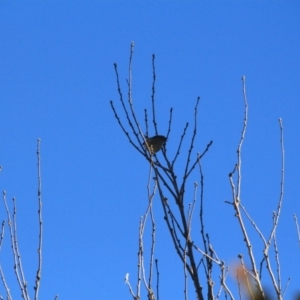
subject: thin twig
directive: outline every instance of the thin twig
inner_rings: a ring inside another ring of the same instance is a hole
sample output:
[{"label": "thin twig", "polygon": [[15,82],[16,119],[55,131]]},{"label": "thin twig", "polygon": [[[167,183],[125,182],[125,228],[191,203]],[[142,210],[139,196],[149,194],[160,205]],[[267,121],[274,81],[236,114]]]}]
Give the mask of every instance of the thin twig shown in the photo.
[{"label": "thin twig", "polygon": [[9,209],[7,204],[6,197],[6,191],[3,191],[3,198],[4,204],[6,211],[7,216],[11,242],[12,251],[14,260],[14,269],[17,280],[18,283],[21,290],[22,296],[24,300],[30,299],[29,298],[26,291],[25,290],[24,284],[26,284],[26,282],[22,281],[19,269],[20,263],[20,258],[18,257],[19,253],[18,249],[17,240],[15,236],[14,235],[16,234],[15,219],[16,208],[14,203],[14,222],[12,221]]},{"label": "thin twig", "polygon": [[284,185],[285,165],[284,148],[283,131],[283,127],[282,120],[283,119],[279,118],[280,130],[280,135],[281,155],[282,158],[281,163],[282,161],[281,174],[280,193],[279,198],[278,205],[274,222],[273,228],[268,241],[268,244],[270,244],[273,237],[277,228],[278,223],[281,211],[282,204],[283,200],[284,192]]},{"label": "thin twig", "polygon": [[41,163],[40,148],[40,144],[41,140],[39,138],[37,141],[37,159],[38,179],[38,201],[39,229],[39,236],[38,257],[38,265],[34,290],[35,290],[35,300],[39,299],[38,298],[39,289],[40,285],[41,278],[42,264],[42,246],[43,230],[42,209],[42,205],[41,184]]},{"label": "thin twig", "polygon": [[[137,120],[136,115],[134,111],[132,95],[132,62],[134,46],[134,42],[131,42],[130,51],[129,65],[128,69],[129,75],[128,74],[129,78],[127,81],[128,87],[128,100],[132,116],[136,126],[139,130],[139,133],[143,136],[141,132],[139,124]],[[139,140],[137,133],[136,135],[137,139]]]},{"label": "thin twig", "polygon": [[296,214],[294,214],[293,217],[295,222],[297,234],[299,246],[300,248],[300,233],[298,220]]},{"label": "thin twig", "polygon": [[[123,99],[123,96],[120,85],[119,77],[117,65],[118,64],[114,63],[114,67],[117,81],[117,87],[121,104],[122,104],[123,109],[126,115],[126,120],[127,118],[128,123],[132,130],[135,136],[137,134],[129,116],[128,111],[125,105],[125,103]],[[114,102],[110,101],[111,105]],[[122,129],[124,130],[123,127]],[[120,125],[120,122],[119,123]]]},{"label": "thin twig", "polygon": [[[212,248],[211,251],[208,248],[208,243],[205,234],[205,229],[203,217],[204,213],[204,176],[202,170],[201,160],[199,158],[198,165],[199,165],[200,177],[201,190],[200,199],[200,211],[199,215],[200,221],[200,230],[203,244],[205,251],[206,254],[210,253],[208,251],[212,252]],[[206,255],[205,257],[207,272],[206,274],[207,278],[209,298],[213,299],[213,295],[212,274],[212,270],[213,266],[212,261]],[[199,152],[198,154],[197,153],[198,157],[200,156]]]},{"label": "thin twig", "polygon": [[153,123],[155,131],[155,134],[158,135],[158,131],[156,119],[155,110],[155,84],[156,80],[155,63],[155,56],[153,53],[152,58],[152,64],[153,74],[152,91],[152,96],[151,94],[152,102],[152,113]]},{"label": "thin twig", "polygon": [[221,286],[220,291],[218,295],[217,300],[220,296],[221,292],[221,288],[223,287],[226,295],[227,294],[228,294],[231,300],[234,300],[233,294],[232,293],[228,287],[226,283],[226,278],[228,274],[228,267],[225,268],[225,264],[224,261],[221,261],[221,265],[220,263],[219,265],[221,269],[221,278],[220,276],[221,282]]},{"label": "thin twig", "polygon": [[[252,275],[255,279],[260,293],[264,296],[263,289],[259,277],[252,246],[244,223],[240,208],[241,198],[241,185],[242,175],[241,171],[242,163],[242,158],[241,153],[243,144],[245,137],[247,127],[248,117],[248,105],[246,93],[246,80],[245,76],[242,76],[242,81],[243,87],[242,87],[244,103],[244,117],[243,126],[240,139],[238,146],[237,153],[237,163],[234,168],[233,171],[229,174],[229,178],[231,186],[233,200],[232,204],[236,212],[235,214],[238,220],[244,239],[248,252],[252,268]],[[237,182],[235,187],[233,179],[233,175],[237,170]]]},{"label": "thin twig", "polygon": [[189,123],[186,123],[185,127],[183,131],[183,135],[182,133],[179,144],[177,150],[176,154],[171,164],[173,169],[175,162],[177,159],[180,153],[181,145],[182,147],[183,140],[186,134],[186,133]]},{"label": "thin twig", "polygon": [[145,129],[146,127],[145,137],[147,137],[148,139],[149,135],[149,131],[148,122],[148,118],[147,109],[144,110],[145,122]]},{"label": "thin twig", "polygon": [[252,225],[259,235],[266,246],[266,241],[264,236],[260,229],[259,229],[257,225],[251,217],[244,206],[240,203],[240,205],[239,205],[244,212],[248,219],[251,223]]},{"label": "thin twig", "polygon": [[169,123],[168,128],[168,129],[166,137],[168,138],[170,134],[171,130],[172,119],[173,113],[173,108],[170,108],[170,115],[168,125]]},{"label": "thin twig", "polygon": [[129,274],[128,272],[125,276],[125,284],[128,286],[130,294],[132,295],[133,299],[136,299],[136,297],[131,286],[129,279]]},{"label": "thin twig", "polygon": [[[129,292],[133,295],[134,299],[140,299],[141,295],[141,286],[140,284],[142,279],[148,293],[148,299],[155,299],[154,293],[152,289],[152,283],[153,269],[154,257],[155,235],[155,224],[152,207],[152,201],[157,187],[156,183],[151,193],[150,187],[152,168],[152,164],[150,164],[150,168],[148,186],[147,186],[149,202],[145,214],[141,218],[139,230],[139,240],[138,263],[138,273],[137,292],[135,296],[131,288]],[[146,274],[144,266],[144,254],[143,237],[147,220],[149,213],[151,218],[152,224],[152,238],[150,258],[150,271],[148,280],[147,284],[146,278]],[[130,288],[129,282],[126,282]]]},{"label": "thin twig", "polygon": [[[134,133],[139,144],[141,148],[145,148],[143,147],[143,143],[146,144],[146,140],[144,134],[143,134],[135,114],[134,109],[132,95],[132,63],[134,46],[134,42],[131,42],[130,51],[129,65],[128,69],[129,75],[128,74],[129,78],[127,81],[128,89],[128,100],[131,112],[132,117],[138,130],[138,132],[137,134],[136,130],[134,130]],[[144,156],[148,157],[147,156],[146,153],[147,153],[146,149],[144,149]],[[142,139],[141,141],[138,134],[139,132],[140,135]]]},{"label": "thin twig", "polygon": [[4,238],[5,226],[5,221],[3,220],[1,229],[0,242],[0,251],[1,253],[1,249]]},{"label": "thin twig", "polygon": [[241,158],[241,151],[246,132],[247,125],[248,119],[248,105],[246,93],[246,80],[245,76],[242,77],[243,85],[243,93],[245,109],[244,114],[244,121],[243,126],[240,143],[239,144],[237,154],[238,152],[238,165],[237,163],[238,169],[238,175],[239,175],[237,179],[237,195],[239,202],[240,200],[241,180],[242,179],[241,170],[242,161]]},{"label": "thin twig", "polygon": [[1,266],[0,264],[0,274],[3,285],[7,295],[7,299],[10,300],[12,300],[12,297],[10,293],[10,290],[5,279],[5,276]]},{"label": "thin twig", "polygon": [[[137,151],[139,151],[142,155],[146,156],[145,155],[140,149],[133,141],[129,134],[126,130],[122,123],[121,122],[121,121],[118,115],[114,106],[113,101],[110,101],[111,106],[114,113],[115,117],[117,120],[121,128],[127,137],[129,141]],[[136,135],[136,133],[134,130],[134,134]],[[131,122],[130,123],[131,125]]]},{"label": "thin twig", "polygon": [[184,299],[187,300],[188,300],[188,277],[187,260],[187,244],[186,242],[185,248],[183,254],[183,259],[184,257],[183,263],[184,279]]},{"label": "thin twig", "polygon": [[[278,249],[277,240],[276,232],[275,232],[273,240],[274,244],[275,258],[277,269],[277,277],[278,287],[281,295],[281,271],[279,257],[279,253]],[[274,213],[273,211],[273,221],[275,221],[276,215],[275,211]]]},{"label": "thin twig", "polygon": [[181,189],[180,188],[181,193],[183,193],[185,184],[188,176],[188,171],[190,160],[191,155],[194,145],[195,138],[197,133],[197,120],[198,106],[200,101],[200,97],[198,97],[196,103],[194,110],[194,129],[193,134],[191,140],[190,147],[188,151],[187,159],[184,174]]},{"label": "thin twig", "polygon": [[289,277],[286,284],[282,294],[282,298],[284,299],[285,295],[286,292],[291,280],[291,278]]},{"label": "thin twig", "polygon": [[152,231],[151,238],[151,244],[150,257],[149,276],[148,283],[149,289],[151,289],[152,283],[153,269],[154,259],[155,241],[156,243],[155,237],[156,229],[154,217],[153,208],[152,203],[153,205],[153,199],[157,188],[157,184],[155,180],[155,185],[153,189],[151,196],[150,193],[150,187],[149,185],[148,194],[150,205],[150,214]]},{"label": "thin twig", "polygon": [[157,259],[155,260],[156,272],[157,283],[156,288],[157,300],[159,300],[159,275],[160,275],[158,267],[158,261]]},{"label": "thin twig", "polygon": [[25,273],[24,275],[23,267],[21,259],[21,255],[19,249],[17,237],[17,223],[16,216],[17,212],[16,205],[16,198],[13,198],[13,222],[12,224],[14,233],[13,235],[14,245],[15,245],[14,249],[16,253],[17,265],[18,266],[16,266],[20,273],[20,278],[22,281],[22,285],[21,290],[22,288],[22,295],[24,290],[24,299],[29,299],[29,297],[27,287],[27,282],[25,278]]},{"label": "thin twig", "polygon": [[139,232],[139,242],[138,261],[138,267],[137,282],[136,287],[137,285],[137,289],[136,296],[134,297],[140,298],[141,292],[141,287],[142,273],[143,255],[143,242],[142,238],[143,232],[143,225],[144,219],[143,215],[140,219]]},{"label": "thin twig", "polygon": [[191,173],[194,169],[195,167],[203,156],[207,153],[210,147],[213,143],[213,141],[210,141],[207,145],[205,149],[202,153],[201,155],[197,154],[197,158],[196,160],[190,168],[186,175],[186,178],[188,178]]},{"label": "thin twig", "polygon": [[272,270],[270,261],[269,256],[269,251],[271,243],[274,238],[278,224],[283,200],[284,192],[284,183],[285,167],[284,148],[283,129],[282,120],[283,119],[279,118],[280,132],[280,139],[282,163],[281,171],[281,175],[280,192],[278,204],[274,219],[273,226],[270,236],[267,242],[267,244],[264,250],[264,255],[266,262],[267,269],[271,278],[278,299],[282,299],[281,290],[279,283],[281,282],[276,281],[274,274]]}]

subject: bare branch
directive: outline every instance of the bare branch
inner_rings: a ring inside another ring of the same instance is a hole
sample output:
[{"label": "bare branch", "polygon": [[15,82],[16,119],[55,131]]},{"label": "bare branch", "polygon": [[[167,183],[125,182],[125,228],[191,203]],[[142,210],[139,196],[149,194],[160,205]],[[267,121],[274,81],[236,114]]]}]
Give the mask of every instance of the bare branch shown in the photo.
[{"label": "bare branch", "polygon": [[[253,252],[251,243],[249,238],[247,232],[241,213],[240,209],[241,197],[241,184],[242,176],[241,172],[242,160],[241,154],[243,142],[244,141],[247,127],[248,117],[248,106],[246,92],[246,80],[245,76],[242,76],[244,105],[245,110],[244,111],[244,120],[241,135],[240,141],[238,145],[237,154],[237,163],[234,168],[233,171],[229,174],[229,178],[231,186],[232,192],[233,200],[232,204],[236,213],[235,214],[238,220],[244,239],[248,252],[248,256],[249,256],[252,268],[252,275],[255,279],[259,291],[264,297],[264,292],[261,284],[258,271],[256,265],[255,258]],[[237,180],[236,187],[232,177],[235,172],[237,172]]]},{"label": "bare branch", "polygon": [[183,193],[185,184],[188,176],[188,169],[190,161],[191,154],[194,146],[194,143],[197,132],[197,119],[198,107],[200,99],[200,97],[198,97],[196,103],[194,110],[194,127],[193,134],[191,140],[190,147],[188,151],[187,159],[183,179],[182,185],[180,190],[182,194]]},{"label": "bare branch", "polygon": [[152,113],[153,123],[155,131],[155,134],[158,135],[157,122],[156,123],[155,106],[155,83],[156,79],[155,66],[155,56],[153,53],[152,58],[152,63],[153,75],[152,92],[151,99],[152,97]]},{"label": "bare branch", "polygon": [[16,210],[15,199],[13,199],[13,220],[12,220],[6,199],[6,193],[7,192],[3,191],[3,198],[7,216],[11,242],[12,251],[14,259],[14,269],[17,280],[18,283],[21,290],[22,296],[24,300],[29,300],[29,298],[27,290],[27,284],[25,280],[21,262],[21,257],[19,252],[16,234],[17,233],[16,224]]},{"label": "bare branch", "polygon": [[38,138],[37,145],[37,159],[38,179],[38,201],[39,229],[39,236],[38,257],[38,265],[34,290],[35,290],[35,300],[39,299],[38,298],[39,289],[40,285],[41,278],[42,262],[42,243],[43,231],[42,210],[42,206],[41,185],[41,169],[40,144],[41,140],[39,139]]},{"label": "bare branch", "polygon": [[[271,243],[274,238],[278,224],[283,200],[284,190],[284,178],[285,166],[284,151],[283,130],[282,120],[283,119],[279,118],[280,130],[280,138],[281,150],[282,164],[281,173],[280,194],[277,209],[277,210],[274,214],[273,223],[273,227],[271,233],[264,250],[264,255],[266,263],[267,269],[271,278],[274,288],[277,294],[278,299],[282,299],[280,283],[280,280],[276,281],[274,274],[272,270],[269,255],[269,251]],[[277,266],[279,263],[278,261]]]},{"label": "bare branch", "polygon": [[293,217],[295,222],[297,234],[299,246],[300,246],[300,233],[298,220],[296,214],[294,214]]},{"label": "bare branch", "polygon": [[[277,277],[278,287],[280,291],[280,295],[281,293],[281,274],[280,267],[279,254],[277,242],[276,232],[275,232],[273,240],[274,244],[275,258],[277,269]],[[275,223],[276,214],[277,213],[273,212],[273,220]]]},{"label": "bare branch", "polygon": [[173,169],[175,162],[178,157],[180,153],[180,151],[182,144],[184,138],[188,127],[189,123],[186,123],[186,125],[183,131],[183,135],[182,133],[181,137],[178,147],[176,154],[171,164]]},{"label": "bare branch", "polygon": [[24,273],[21,259],[21,255],[19,249],[17,238],[17,229],[16,212],[17,214],[16,205],[16,198],[13,198],[13,221],[12,225],[13,229],[13,234],[14,248],[17,264],[15,267],[17,268],[20,275],[21,284],[20,287],[22,290],[22,294],[24,298],[24,299],[29,300],[29,296],[27,288],[27,281],[26,281]]},{"label": "bare branch", "polygon": [[156,290],[157,296],[157,300],[159,300],[159,276],[160,274],[158,268],[158,261],[156,258],[155,262],[156,270],[157,283]]},{"label": "bare branch", "polygon": [[129,279],[129,274],[128,272],[125,276],[125,283],[128,287],[131,295],[132,295],[133,299],[136,299],[136,297],[131,286]]},{"label": "bare branch", "polygon": [[275,218],[273,228],[268,241],[268,245],[270,245],[277,228],[278,223],[281,211],[282,204],[284,192],[284,181],[285,167],[284,150],[283,131],[282,119],[280,118],[279,117],[280,131],[280,137],[281,151],[282,163],[281,174],[280,193],[278,204],[278,205]]},{"label": "bare branch", "polygon": [[10,300],[12,300],[11,293],[10,295],[10,290],[6,282],[3,270],[2,269],[1,264],[0,266],[0,274],[3,285],[7,295],[7,299]]}]

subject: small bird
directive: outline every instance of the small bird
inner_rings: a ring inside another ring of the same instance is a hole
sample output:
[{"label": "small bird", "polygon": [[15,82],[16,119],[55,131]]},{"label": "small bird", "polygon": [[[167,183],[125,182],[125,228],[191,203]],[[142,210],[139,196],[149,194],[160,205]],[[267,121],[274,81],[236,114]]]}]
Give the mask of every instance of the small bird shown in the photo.
[{"label": "small bird", "polygon": [[[147,148],[152,154],[157,153],[162,147],[165,143],[167,139],[165,136],[159,135],[157,135],[150,138],[149,138],[146,136],[145,136]],[[143,145],[145,146],[145,142]]]}]

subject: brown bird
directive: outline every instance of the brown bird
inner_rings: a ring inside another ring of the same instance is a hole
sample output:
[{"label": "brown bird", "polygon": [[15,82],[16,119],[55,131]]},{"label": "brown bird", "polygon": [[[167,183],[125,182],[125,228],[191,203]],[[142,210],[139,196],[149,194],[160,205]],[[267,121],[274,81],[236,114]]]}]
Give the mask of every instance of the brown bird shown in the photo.
[{"label": "brown bird", "polygon": [[[157,135],[150,138],[149,138],[145,136],[147,148],[152,154],[157,153],[162,147],[165,143],[167,139],[165,136],[159,135]],[[143,145],[145,146],[145,142]]]}]

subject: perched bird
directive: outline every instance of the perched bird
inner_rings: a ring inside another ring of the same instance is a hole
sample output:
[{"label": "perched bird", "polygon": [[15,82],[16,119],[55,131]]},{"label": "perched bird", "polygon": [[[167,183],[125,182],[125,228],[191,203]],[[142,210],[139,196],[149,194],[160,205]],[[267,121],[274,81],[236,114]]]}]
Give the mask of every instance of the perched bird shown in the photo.
[{"label": "perched bird", "polygon": [[[146,136],[145,136],[147,148],[152,154],[157,153],[162,147],[165,143],[167,139],[165,136],[159,135],[157,135],[150,138],[149,138]],[[144,145],[145,147],[145,142]]]}]

